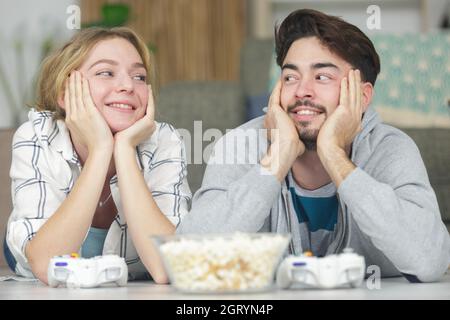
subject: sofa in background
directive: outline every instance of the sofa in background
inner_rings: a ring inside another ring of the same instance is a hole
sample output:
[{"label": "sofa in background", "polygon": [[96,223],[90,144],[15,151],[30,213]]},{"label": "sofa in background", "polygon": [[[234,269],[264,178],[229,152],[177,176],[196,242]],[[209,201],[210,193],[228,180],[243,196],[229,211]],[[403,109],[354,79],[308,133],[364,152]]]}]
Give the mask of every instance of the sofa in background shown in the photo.
[{"label": "sofa in background", "polygon": [[[245,112],[243,96],[238,83],[217,81],[218,82],[176,82],[161,88],[160,94],[157,98],[156,120],[169,123],[178,129],[184,129],[179,131],[181,134],[186,129],[190,133],[190,137],[186,137],[182,134],[181,135],[185,143],[188,163],[187,167],[189,184],[193,192],[200,187],[203,175],[206,165],[202,159],[208,155],[198,155],[199,151],[202,153],[209,144],[216,142],[204,134],[213,129],[215,133],[225,134],[227,129],[234,128],[245,122]],[[201,149],[194,149],[201,144]],[[197,150],[197,154],[193,153]]]}]

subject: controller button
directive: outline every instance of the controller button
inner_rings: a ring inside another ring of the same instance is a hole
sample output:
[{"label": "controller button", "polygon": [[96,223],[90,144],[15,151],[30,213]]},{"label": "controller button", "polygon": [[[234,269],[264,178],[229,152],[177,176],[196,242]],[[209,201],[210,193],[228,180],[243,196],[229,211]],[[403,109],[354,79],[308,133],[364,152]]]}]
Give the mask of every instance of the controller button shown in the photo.
[{"label": "controller button", "polygon": [[314,254],[310,251],[305,251],[303,255],[307,257],[312,257],[313,255]]},{"label": "controller button", "polygon": [[308,264],[305,262],[293,262],[293,266],[296,267],[306,266]]},{"label": "controller button", "polygon": [[55,266],[59,267],[63,267],[68,265],[67,262],[57,262],[56,261]]}]

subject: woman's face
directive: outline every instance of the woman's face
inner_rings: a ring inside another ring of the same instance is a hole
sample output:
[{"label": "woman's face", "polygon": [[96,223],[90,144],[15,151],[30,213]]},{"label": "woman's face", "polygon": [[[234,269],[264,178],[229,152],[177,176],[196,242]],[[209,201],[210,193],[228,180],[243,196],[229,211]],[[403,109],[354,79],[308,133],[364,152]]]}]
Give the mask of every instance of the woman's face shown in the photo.
[{"label": "woman's face", "polygon": [[129,127],[145,115],[148,98],[148,90],[146,82],[147,73],[141,57],[135,47],[129,42],[122,38],[113,38],[111,39],[103,40],[96,44],[88,54],[86,59],[78,70],[82,73],[84,78],[88,80],[93,101],[100,112],[110,127],[113,134]]}]

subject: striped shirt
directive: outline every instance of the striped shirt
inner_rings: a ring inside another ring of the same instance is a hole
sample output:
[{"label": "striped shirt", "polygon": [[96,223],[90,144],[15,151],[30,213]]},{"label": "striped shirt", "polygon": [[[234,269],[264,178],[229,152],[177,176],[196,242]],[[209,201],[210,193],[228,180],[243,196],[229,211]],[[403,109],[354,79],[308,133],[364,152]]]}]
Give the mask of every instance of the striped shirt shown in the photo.
[{"label": "striped shirt", "polygon": [[[74,149],[65,123],[61,120],[53,120],[51,111],[39,112],[31,110],[28,115],[29,121],[23,124],[15,133],[12,146],[12,161],[10,175],[12,182],[11,189],[13,208],[7,227],[7,244],[17,262],[16,273],[28,277],[34,277],[24,252],[27,242],[35,236],[39,229],[59,207],[70,192],[81,172],[82,166]],[[165,123],[156,123],[156,129],[150,138],[138,145],[136,157],[146,182],[159,208],[176,227],[189,209],[191,194],[187,181],[186,159],[183,142],[173,127]],[[118,212],[108,231],[103,248],[103,254],[115,254],[125,258],[131,279],[147,276],[146,269],[140,260],[131,239],[124,216],[116,176],[110,179],[112,197]]]}]

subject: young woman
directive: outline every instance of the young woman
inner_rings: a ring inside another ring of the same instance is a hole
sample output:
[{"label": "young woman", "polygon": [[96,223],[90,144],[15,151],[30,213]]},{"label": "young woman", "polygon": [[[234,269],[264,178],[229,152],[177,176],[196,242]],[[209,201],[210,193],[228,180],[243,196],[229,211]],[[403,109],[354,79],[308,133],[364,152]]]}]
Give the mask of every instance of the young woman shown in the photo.
[{"label": "young woman", "polygon": [[29,112],[29,120],[18,129],[13,140],[11,176],[12,181],[13,211],[9,220],[5,247],[10,267],[18,274],[29,277],[36,277],[47,284],[47,265],[53,256],[78,252],[83,258],[106,254],[116,254],[126,258],[131,279],[150,275],[156,283],[166,283],[168,280],[150,236],[172,234],[188,208],[191,195],[186,178],[186,164],[183,143],[171,125],[154,121],[154,99],[151,86],[154,67],[146,45],[134,32],[126,28],[101,29],[93,28],[80,31],[64,46],[44,61],[39,79],[37,107]]}]

